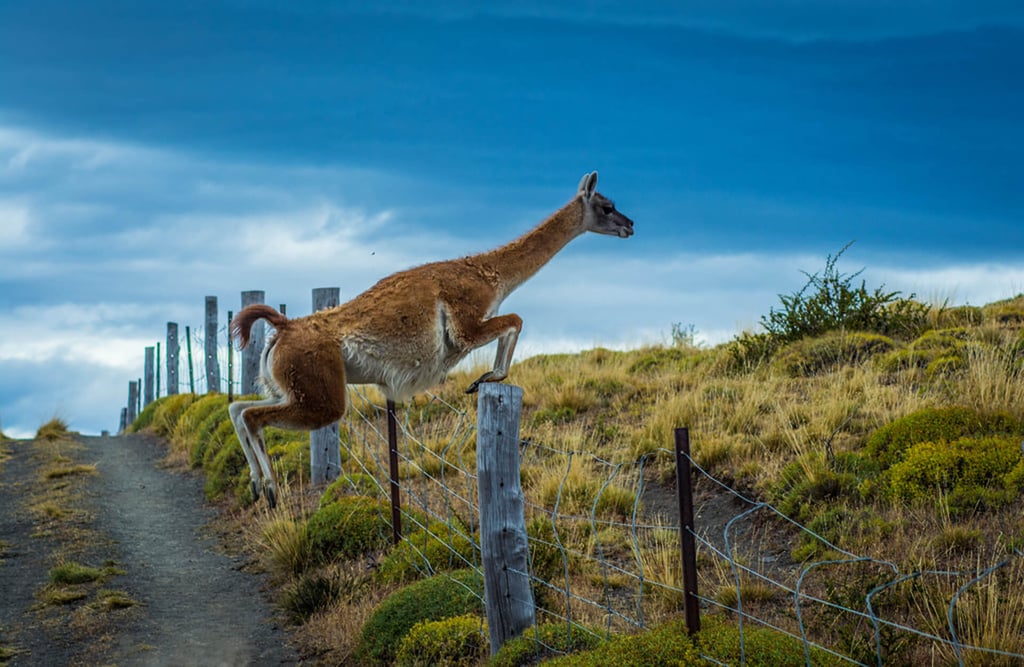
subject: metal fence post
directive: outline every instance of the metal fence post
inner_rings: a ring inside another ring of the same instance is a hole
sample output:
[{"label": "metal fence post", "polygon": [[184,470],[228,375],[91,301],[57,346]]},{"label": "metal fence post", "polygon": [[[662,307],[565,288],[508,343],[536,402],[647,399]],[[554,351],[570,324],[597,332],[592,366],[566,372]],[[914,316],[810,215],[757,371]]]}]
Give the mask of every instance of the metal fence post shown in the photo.
[{"label": "metal fence post", "polygon": [[397,545],[401,541],[402,531],[400,496],[397,440],[397,420],[394,401],[388,398],[386,404],[389,450],[389,464],[391,507],[393,531],[393,543]]},{"label": "metal fence post", "polygon": [[680,522],[680,539],[682,563],[685,620],[689,634],[693,635],[700,631],[699,601],[697,583],[695,533],[692,488],[691,481],[690,446],[688,428],[675,428],[676,479]]}]

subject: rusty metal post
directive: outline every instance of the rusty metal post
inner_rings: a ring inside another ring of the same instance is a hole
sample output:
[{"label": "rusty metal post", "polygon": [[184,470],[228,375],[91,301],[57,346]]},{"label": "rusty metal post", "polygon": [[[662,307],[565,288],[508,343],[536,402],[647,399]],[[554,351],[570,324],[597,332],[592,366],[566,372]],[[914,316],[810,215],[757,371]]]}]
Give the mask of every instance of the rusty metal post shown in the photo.
[{"label": "rusty metal post", "polygon": [[684,611],[687,628],[690,635],[694,635],[700,631],[700,618],[697,582],[695,532],[693,498],[691,478],[690,447],[688,428],[675,428],[675,447],[677,491],[679,507],[680,533],[684,598]]},{"label": "rusty metal post", "polygon": [[393,542],[397,545],[401,540],[402,535],[401,518],[400,493],[398,478],[399,474],[397,440],[397,420],[395,410],[395,403],[389,398],[386,403],[387,409],[388,437],[389,445],[390,488],[393,531]]}]

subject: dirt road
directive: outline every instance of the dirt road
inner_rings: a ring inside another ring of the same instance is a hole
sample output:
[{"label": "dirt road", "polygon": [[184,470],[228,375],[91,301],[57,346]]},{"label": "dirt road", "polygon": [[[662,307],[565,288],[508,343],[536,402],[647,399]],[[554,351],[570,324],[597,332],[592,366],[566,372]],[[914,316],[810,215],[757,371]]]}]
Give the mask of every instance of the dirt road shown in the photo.
[{"label": "dirt road", "polygon": [[[9,456],[0,466],[0,647],[9,665],[117,664],[122,665],[277,665],[299,662],[285,632],[273,618],[273,607],[262,592],[260,576],[241,570],[248,557],[226,555],[207,527],[216,514],[204,501],[201,480],[194,475],[170,472],[158,466],[165,447],[153,436],[132,435],[116,437],[77,437],[54,453],[30,441],[3,442]],[[50,582],[53,567],[70,561],[102,569],[103,577],[94,584],[59,587]]]}]

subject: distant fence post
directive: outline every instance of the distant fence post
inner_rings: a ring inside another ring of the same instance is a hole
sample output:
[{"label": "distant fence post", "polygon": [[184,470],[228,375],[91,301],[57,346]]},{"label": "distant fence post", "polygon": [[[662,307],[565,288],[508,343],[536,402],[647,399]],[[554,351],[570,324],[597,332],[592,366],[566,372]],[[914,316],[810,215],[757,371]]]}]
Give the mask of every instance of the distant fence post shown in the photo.
[{"label": "distant fence post", "polygon": [[159,341],[156,341],[155,373],[156,382],[155,383],[155,397],[160,398],[161,381],[160,366],[160,354],[161,350]]},{"label": "distant fence post", "polygon": [[234,348],[231,330],[231,324],[233,320],[233,313],[230,309],[227,313],[228,332],[227,359],[227,391],[229,405],[234,399],[233,384],[234,372],[234,361],[233,352]]},{"label": "distant fence post", "polygon": [[692,475],[690,460],[690,446],[688,428],[676,428],[675,434],[676,480],[680,522],[680,543],[682,562],[684,601],[684,612],[688,633],[693,636],[701,630],[697,582],[696,555],[693,497],[691,483]]},{"label": "distant fence post", "polygon": [[[240,387],[239,394],[251,394],[258,393],[259,364],[265,341],[265,324],[261,319],[253,325],[250,333],[249,344],[242,350]],[[265,302],[265,293],[261,289],[241,292],[241,302],[242,308],[255,304],[261,304]]]},{"label": "distant fence post", "polygon": [[131,425],[137,416],[137,409],[139,388],[137,381],[129,381],[129,391],[127,409],[126,427]]},{"label": "distant fence post", "polygon": [[215,393],[220,391],[220,372],[217,354],[217,341],[218,321],[217,312],[218,308],[216,296],[207,296],[205,300],[206,305],[205,314],[205,355],[207,386],[207,393]]},{"label": "distant fence post", "polygon": [[174,322],[167,322],[166,347],[166,371],[167,395],[174,395],[178,394],[179,347],[178,334],[178,325]]},{"label": "distant fence post", "polygon": [[119,433],[123,433],[126,431],[127,423],[127,415],[128,409],[125,407],[121,408],[120,419]]},{"label": "distant fence post", "polygon": [[155,360],[154,353],[155,351],[153,346],[147,346],[144,350],[144,389],[143,406],[144,408],[154,401],[154,382]]},{"label": "distant fence post", "polygon": [[[324,484],[338,477],[340,473],[341,460],[340,455],[340,434],[339,421],[310,432],[310,462],[311,482],[314,486]],[[313,288],[312,293],[312,308],[314,312],[338,305],[340,297],[340,287],[328,287],[326,288]]]},{"label": "distant fence post", "polygon": [[535,608],[528,571],[528,543],[524,514],[524,498],[520,482],[519,428],[523,391],[520,387],[497,383],[484,383],[479,386],[477,436],[477,466],[480,512],[480,537],[485,590],[485,603],[492,655],[496,654],[504,642],[518,635],[535,623]]}]

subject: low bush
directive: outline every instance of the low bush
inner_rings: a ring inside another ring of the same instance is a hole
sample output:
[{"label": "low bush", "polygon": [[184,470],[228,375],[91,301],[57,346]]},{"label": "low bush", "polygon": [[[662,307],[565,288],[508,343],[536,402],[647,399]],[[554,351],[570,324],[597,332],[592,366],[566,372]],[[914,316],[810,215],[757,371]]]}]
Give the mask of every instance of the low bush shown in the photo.
[{"label": "low bush", "polygon": [[[709,658],[717,664],[741,665],[741,656],[748,667],[795,667],[807,664],[803,644],[799,638],[764,628],[748,626],[744,628],[742,646],[738,626],[716,619],[707,618],[694,643],[681,619],[638,635],[614,638],[592,650],[554,659],[543,664],[553,667],[583,667],[613,665],[617,667],[694,667],[706,665]],[[818,649],[811,649],[811,664],[828,666],[848,663]]]},{"label": "low bush", "polygon": [[[154,411],[150,428],[159,435],[169,438],[172,434],[176,425],[181,417],[192,403],[196,400],[196,396],[192,394],[176,394],[161,398],[153,403]],[[139,430],[137,424],[132,430]]]},{"label": "low bush", "polygon": [[467,614],[438,621],[423,621],[413,626],[402,640],[397,651],[395,663],[396,667],[435,667],[439,665],[450,667],[475,667],[489,654],[489,641],[484,620],[477,615]]},{"label": "low bush", "polygon": [[888,468],[903,459],[905,451],[916,444],[924,442],[948,442],[969,436],[1008,434],[1021,434],[1022,424],[1010,415],[1003,413],[983,413],[967,407],[951,406],[938,408],[928,408],[909,414],[878,429],[867,439],[866,452],[884,468]]},{"label": "low bush", "polygon": [[773,364],[785,373],[793,377],[806,376],[833,369],[839,366],[857,364],[883,353],[893,350],[897,346],[892,339],[884,335],[871,333],[835,331],[816,337],[802,339],[789,344],[778,351],[773,359]]},{"label": "low bush", "polygon": [[319,505],[321,507],[334,502],[346,496],[359,495],[371,497],[376,497],[382,494],[382,489],[374,477],[364,473],[353,473],[340,476],[327,487],[320,498]]},{"label": "low bush", "polygon": [[902,460],[893,465],[888,473],[893,496],[901,500],[918,500],[945,496],[950,510],[958,513],[973,509],[999,506],[1014,498],[1020,490],[1016,476],[1010,475],[1021,463],[1021,450],[1018,436],[962,437],[951,442],[920,442],[908,448]]},{"label": "low bush", "polygon": [[306,528],[312,556],[316,561],[325,563],[340,559],[351,558],[386,548],[391,532],[389,521],[390,509],[388,504],[362,495],[342,498],[319,509],[309,518]]},{"label": "low bush", "polygon": [[447,570],[461,569],[474,562],[476,558],[473,542],[466,536],[464,527],[436,521],[429,523],[426,529],[417,530],[406,536],[383,560],[377,568],[376,575],[380,581],[390,583],[402,583]]},{"label": "low bush", "polygon": [[381,603],[366,622],[362,630],[355,656],[357,664],[372,665],[387,665],[393,662],[401,641],[414,625],[424,621],[436,621],[467,614],[483,614],[483,577],[474,570],[467,569],[434,576],[412,584],[392,594]]},{"label": "low bush", "polygon": [[573,624],[569,626],[564,623],[544,623],[527,629],[519,636],[505,642],[489,663],[489,667],[522,667],[538,664],[547,659],[597,647],[603,641],[601,633]]}]

